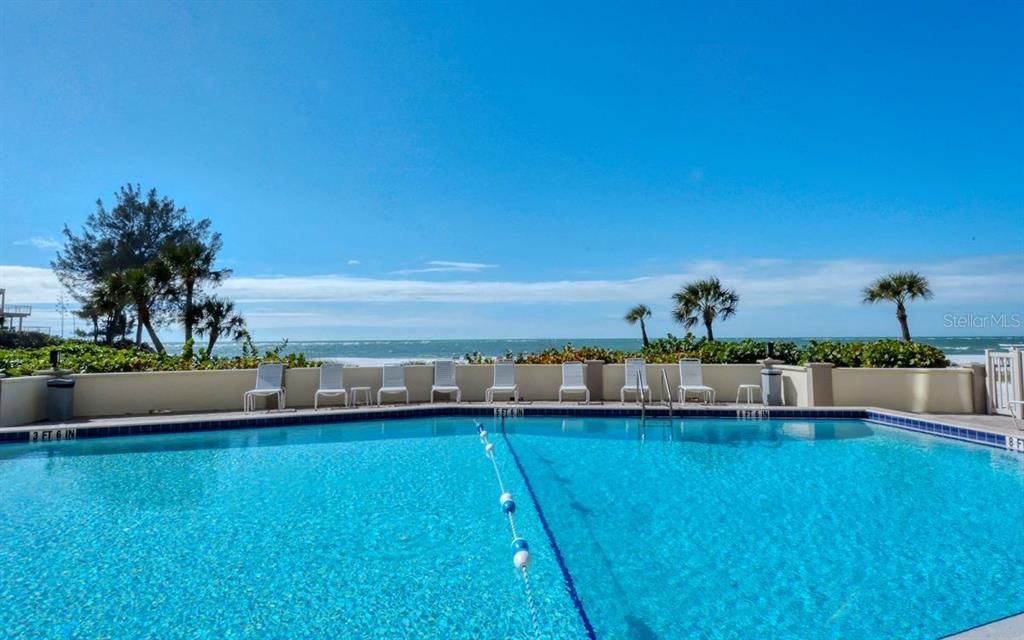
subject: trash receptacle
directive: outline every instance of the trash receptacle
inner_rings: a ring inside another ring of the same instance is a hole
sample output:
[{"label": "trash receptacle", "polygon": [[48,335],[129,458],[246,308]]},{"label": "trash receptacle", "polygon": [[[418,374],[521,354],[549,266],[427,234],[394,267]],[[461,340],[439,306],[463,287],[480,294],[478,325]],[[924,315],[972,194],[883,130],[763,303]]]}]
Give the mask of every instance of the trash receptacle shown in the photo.
[{"label": "trash receptacle", "polygon": [[761,370],[761,390],[764,403],[769,406],[781,406],[783,403],[782,390],[782,371],[770,368],[765,368]]},{"label": "trash receptacle", "polygon": [[49,421],[69,421],[73,416],[73,401],[75,380],[68,378],[55,378],[47,381],[47,416]]}]

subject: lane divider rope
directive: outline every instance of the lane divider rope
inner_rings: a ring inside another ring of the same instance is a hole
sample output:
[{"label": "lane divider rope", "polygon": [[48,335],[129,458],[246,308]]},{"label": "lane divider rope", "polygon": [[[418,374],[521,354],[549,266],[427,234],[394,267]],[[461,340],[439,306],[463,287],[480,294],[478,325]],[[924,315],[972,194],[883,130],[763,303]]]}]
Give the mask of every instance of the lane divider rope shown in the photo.
[{"label": "lane divider rope", "polygon": [[565,560],[564,556],[533,488],[532,484],[506,431],[503,419],[500,425],[502,436],[508,448],[514,462],[524,482],[525,486],[537,513],[543,529],[547,537],[562,575],[565,588],[575,608],[589,640],[597,640],[597,634],[586,612],[583,602],[576,589],[574,580]]},{"label": "lane divider rope", "polygon": [[496,459],[494,444],[489,442],[488,433],[478,421],[476,427],[487,458],[491,461],[497,480],[500,492],[499,502],[503,513],[507,516],[512,535],[511,546],[514,566],[520,572],[524,582],[524,589],[531,616],[532,626],[536,640],[541,639],[538,615],[538,611],[534,600],[530,583],[528,570],[532,560],[529,550],[529,545],[526,539],[519,536],[516,526],[515,519],[516,503],[511,493],[506,490]]}]

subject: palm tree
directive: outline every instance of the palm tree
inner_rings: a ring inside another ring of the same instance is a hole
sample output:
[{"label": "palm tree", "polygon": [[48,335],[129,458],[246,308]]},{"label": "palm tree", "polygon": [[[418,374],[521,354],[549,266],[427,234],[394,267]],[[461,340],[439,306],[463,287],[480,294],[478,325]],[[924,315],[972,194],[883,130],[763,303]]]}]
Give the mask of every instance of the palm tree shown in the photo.
[{"label": "palm tree", "polygon": [[[127,328],[127,322],[124,308],[131,304],[121,292],[112,288],[112,282],[108,279],[94,286],[83,299],[83,303],[77,314],[81,318],[89,320],[93,326],[92,334],[94,342],[99,342],[100,335],[103,334],[105,344],[113,344],[118,334],[123,334]],[[103,331],[100,328],[100,320],[104,321]]]},{"label": "palm tree", "polygon": [[639,322],[641,330],[644,348],[649,346],[649,341],[645,325],[645,319],[650,318],[652,314],[650,308],[643,304],[638,304],[629,310],[623,319],[630,325],[634,325]]},{"label": "palm tree", "polygon": [[723,288],[717,276],[689,283],[672,296],[676,306],[673,312],[674,319],[688,329],[702,322],[706,328],[708,341],[714,341],[713,322],[719,318],[725,320],[735,315],[740,297],[733,289]]},{"label": "palm tree", "polygon": [[204,284],[218,285],[232,272],[228,269],[213,269],[216,255],[222,244],[219,234],[215,233],[207,244],[191,238],[181,243],[165,245],[161,256],[184,297],[182,303],[182,319],[184,326],[186,342],[192,340],[194,327],[198,319],[198,310],[194,305],[198,287]]},{"label": "palm tree", "polygon": [[141,268],[132,268],[109,275],[104,285],[109,290],[126,298],[134,305],[139,326],[136,341],[137,346],[141,341],[141,329],[145,328],[154,347],[160,354],[166,350],[156,333],[154,324],[153,309],[167,290],[168,274],[163,264],[155,261]]},{"label": "palm tree", "polygon": [[244,318],[236,312],[233,302],[214,297],[210,297],[203,302],[200,309],[196,333],[208,336],[209,340],[207,348],[207,354],[211,354],[216,343],[221,335],[226,335],[236,340],[244,335],[246,324]]},{"label": "palm tree", "polygon": [[933,297],[927,278],[916,272],[894,272],[881,277],[863,290],[863,303],[870,304],[883,301],[895,302],[897,318],[900,324],[903,341],[911,342],[911,337],[907,321],[906,302],[917,299],[927,300]]}]

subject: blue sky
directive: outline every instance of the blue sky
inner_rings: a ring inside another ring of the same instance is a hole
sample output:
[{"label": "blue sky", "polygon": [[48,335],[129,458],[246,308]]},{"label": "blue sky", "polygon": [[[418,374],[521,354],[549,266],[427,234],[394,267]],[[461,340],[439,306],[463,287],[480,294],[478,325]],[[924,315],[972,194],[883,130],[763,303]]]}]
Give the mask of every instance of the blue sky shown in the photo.
[{"label": "blue sky", "polygon": [[0,169],[0,283],[15,301],[37,304],[39,322],[52,325],[56,285],[46,269],[65,222],[77,230],[99,196],[108,202],[125,181],[155,187],[197,216],[211,217],[224,238],[223,263],[236,271],[223,293],[241,301],[258,338],[615,337],[635,334],[620,318],[634,302],[653,306],[652,332],[681,331],[669,321],[669,294],[686,280],[715,273],[741,293],[740,314],[717,329],[719,335],[897,335],[892,309],[860,305],[858,289],[884,270],[915,267],[932,278],[936,299],[911,308],[911,330],[920,335],[958,335],[943,325],[946,314],[1020,313],[1024,306],[1024,5],[1018,3],[661,3],[657,4],[433,3],[33,3],[6,3],[0,13]]}]

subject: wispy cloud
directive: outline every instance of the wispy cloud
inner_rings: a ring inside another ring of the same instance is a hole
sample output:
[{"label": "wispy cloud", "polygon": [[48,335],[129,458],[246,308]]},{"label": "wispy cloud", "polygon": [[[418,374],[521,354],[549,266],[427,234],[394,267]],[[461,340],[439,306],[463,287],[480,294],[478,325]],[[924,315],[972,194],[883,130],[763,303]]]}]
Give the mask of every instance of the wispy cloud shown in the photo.
[{"label": "wispy cloud", "polygon": [[346,263],[351,266],[359,265],[361,261],[354,259],[349,259]]},{"label": "wispy cloud", "polygon": [[[805,304],[829,307],[860,305],[860,290],[880,274],[901,269],[918,269],[930,279],[937,304],[990,302],[1009,305],[1024,305],[1024,255],[996,255],[912,263],[858,258],[827,260],[753,259],[726,262],[704,261],[691,263],[671,272],[630,279],[501,280],[430,280],[410,278],[368,278],[334,274],[299,276],[232,277],[222,286],[224,295],[244,303],[310,302],[367,303],[396,303],[549,304],[647,302],[664,301],[686,281],[714,274],[741,294],[741,306],[776,307]],[[60,288],[50,269],[18,266],[0,266],[0,286],[8,287],[8,298],[28,302],[55,301]]]},{"label": "wispy cloud", "polygon": [[495,268],[499,265],[482,263],[449,261],[441,261],[436,260],[427,262],[425,267],[412,269],[406,269],[392,272],[393,275],[406,275],[422,273],[458,272],[477,273],[489,269]]},{"label": "wispy cloud", "polygon": [[32,246],[38,249],[47,251],[57,249],[61,247],[61,243],[57,240],[51,237],[33,236],[27,239],[15,240],[12,244],[19,246]]},{"label": "wispy cloud", "polygon": [[406,314],[354,312],[319,312],[313,311],[283,312],[260,312],[244,311],[249,329],[272,329],[280,327],[298,327],[309,328],[313,327],[364,328],[413,328],[450,327],[454,324],[451,318],[443,315]]}]

